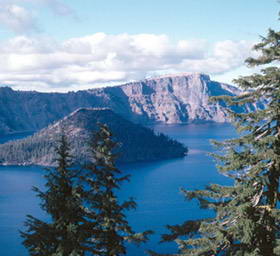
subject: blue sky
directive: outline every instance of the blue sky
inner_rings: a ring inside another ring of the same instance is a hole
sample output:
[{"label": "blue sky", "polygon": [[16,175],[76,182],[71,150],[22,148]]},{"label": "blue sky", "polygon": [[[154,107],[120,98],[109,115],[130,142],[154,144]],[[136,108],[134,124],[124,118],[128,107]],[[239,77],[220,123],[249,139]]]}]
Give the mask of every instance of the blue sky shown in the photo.
[{"label": "blue sky", "polygon": [[[177,0],[173,1],[155,0],[124,0],[116,1],[84,0],[80,1],[74,0],[68,0],[67,3],[75,12],[80,21],[76,22],[70,19],[53,19],[53,15],[48,12],[42,11],[41,14],[43,24],[47,31],[54,36],[65,39],[71,37],[83,36],[91,33],[101,32],[117,34],[125,32],[131,34],[146,33],[167,34],[174,39],[191,38],[205,38],[212,41],[230,39],[236,40],[249,39],[255,40],[259,35],[265,33],[268,27],[278,27],[277,16],[278,18],[279,5],[276,0],[212,0]],[[60,29],[57,22],[64,28]],[[68,26],[70,21],[73,26]]]},{"label": "blue sky", "polygon": [[181,72],[201,72],[210,74],[215,80],[230,83],[233,78],[253,72],[244,66],[244,60],[249,56],[256,54],[250,50],[252,45],[259,40],[259,35],[265,35],[268,28],[278,29],[279,25],[278,17],[279,3],[275,0],[176,0],[172,1],[146,0],[139,1],[133,0],[79,0],[1,0],[0,7],[0,70],[0,84],[9,85],[17,89],[47,91],[64,91],[91,88],[107,84],[111,85],[161,74]]}]

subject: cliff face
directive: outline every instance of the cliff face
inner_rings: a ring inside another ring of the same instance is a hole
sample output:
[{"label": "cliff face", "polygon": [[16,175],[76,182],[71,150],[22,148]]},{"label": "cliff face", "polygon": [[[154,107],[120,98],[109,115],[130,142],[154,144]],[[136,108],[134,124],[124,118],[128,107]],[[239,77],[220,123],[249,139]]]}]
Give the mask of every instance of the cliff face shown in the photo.
[{"label": "cliff face", "polygon": [[201,120],[206,121],[225,122],[228,120],[224,107],[217,103],[209,103],[209,96],[226,95],[233,95],[240,92],[239,90],[231,86],[212,81],[208,75],[198,74],[193,74],[191,75],[182,75],[156,78],[129,84],[122,86],[121,88],[128,97],[130,107],[132,111],[140,116],[146,117],[147,120],[158,121],[169,123],[180,123]]},{"label": "cliff face", "polygon": [[209,102],[209,97],[216,95],[233,95],[241,93],[238,89],[228,85],[215,82],[210,80],[209,76],[202,74],[181,74],[179,75],[167,76],[130,83],[120,86],[65,93],[46,93],[15,91],[9,88],[0,88],[0,134],[10,132],[32,130],[38,130],[63,117],[80,107],[108,107],[129,120],[144,124],[145,123],[161,122],[168,123],[180,123],[196,121],[204,121],[227,122],[229,120],[222,104]]},{"label": "cliff face", "polygon": [[62,130],[67,135],[71,148],[71,153],[77,163],[82,163],[90,158],[88,146],[92,132],[97,130],[97,122],[104,123],[108,125],[113,134],[113,137],[120,145],[117,151],[120,153],[119,162],[127,163],[132,162],[149,161],[167,159],[177,157],[182,157],[187,153],[187,149],[184,145],[161,134],[155,134],[152,130],[133,123],[123,118],[109,109],[90,109],[82,108],[75,111],[54,124],[36,133],[32,136],[0,145],[0,163],[7,165],[54,165],[56,156],[54,149]]}]

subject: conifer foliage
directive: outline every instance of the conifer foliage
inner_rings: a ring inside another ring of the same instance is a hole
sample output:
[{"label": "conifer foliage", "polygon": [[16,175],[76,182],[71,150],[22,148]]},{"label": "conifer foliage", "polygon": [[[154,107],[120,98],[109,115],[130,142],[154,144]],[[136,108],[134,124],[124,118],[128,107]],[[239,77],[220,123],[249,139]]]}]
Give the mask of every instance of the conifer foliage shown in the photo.
[{"label": "conifer foliage", "polygon": [[99,129],[94,135],[90,145],[90,149],[91,161],[87,164],[83,170],[77,171],[72,165],[72,158],[70,155],[70,149],[65,135],[62,135],[57,147],[56,152],[58,156],[57,160],[57,167],[53,169],[48,169],[48,173],[45,177],[47,181],[46,186],[46,191],[42,192],[38,188],[34,188],[41,200],[41,208],[50,215],[51,219],[49,223],[40,220],[30,215],[25,223],[27,230],[20,235],[24,238],[23,244],[29,251],[30,255],[35,256],[83,256],[87,255],[104,256],[118,256],[126,254],[126,242],[134,242],[138,244],[147,241],[148,235],[152,233],[151,231],[146,231],[142,233],[135,233],[127,222],[125,212],[136,207],[136,203],[131,199],[120,204],[116,195],[116,190],[120,188],[120,184],[124,181],[130,178],[127,176],[122,176],[120,171],[115,165],[115,161],[118,157],[114,152],[118,143],[113,141],[111,133],[107,126],[100,124]]},{"label": "conifer foliage", "polygon": [[47,181],[46,186],[46,191],[41,191],[37,188],[34,188],[41,200],[41,208],[50,215],[51,219],[50,223],[39,220],[34,217],[29,215],[25,224],[27,228],[27,232],[21,232],[21,236],[25,239],[23,243],[29,251],[30,255],[35,256],[49,255],[58,256],[80,256],[84,255],[84,251],[82,244],[84,234],[81,229],[81,223],[83,223],[83,209],[79,191],[79,187],[74,183],[77,176],[77,172],[71,165],[71,157],[69,152],[70,150],[65,135],[62,135],[60,140],[56,149],[57,157],[57,167],[53,169],[47,169],[48,173],[45,177]]},{"label": "conifer foliage", "polygon": [[147,237],[152,231],[146,231],[142,233],[135,233],[126,220],[125,211],[136,208],[136,203],[131,199],[119,204],[116,193],[122,182],[128,180],[130,176],[125,176],[121,175],[121,171],[116,167],[115,162],[118,156],[115,152],[118,143],[113,141],[111,133],[107,125],[99,124],[99,131],[94,134],[90,145],[92,161],[86,165],[84,174],[81,178],[84,185],[83,197],[87,208],[87,215],[88,237],[86,247],[93,248],[92,252],[94,255],[107,256],[126,255],[126,246],[125,242],[132,242],[139,243],[147,241]]},{"label": "conifer foliage", "polygon": [[174,226],[169,226],[170,234],[163,236],[163,241],[176,241],[179,246],[179,255],[216,256],[220,255],[249,256],[269,256],[280,255],[280,215],[279,204],[280,196],[279,189],[280,167],[280,70],[279,66],[280,56],[280,32],[269,30],[268,35],[262,38],[261,42],[253,48],[259,52],[259,57],[246,59],[247,64],[252,67],[265,65],[259,73],[237,79],[235,82],[247,92],[238,96],[219,97],[215,100],[225,100],[229,106],[240,105],[249,102],[256,105],[261,100],[266,101],[266,107],[249,113],[236,113],[230,109],[229,111],[240,134],[239,138],[213,143],[224,152],[213,156],[217,159],[219,171],[233,180],[233,186],[210,185],[205,190],[189,191],[183,191],[187,199],[198,199],[201,207],[214,210],[215,218],[187,222],[182,225]]}]

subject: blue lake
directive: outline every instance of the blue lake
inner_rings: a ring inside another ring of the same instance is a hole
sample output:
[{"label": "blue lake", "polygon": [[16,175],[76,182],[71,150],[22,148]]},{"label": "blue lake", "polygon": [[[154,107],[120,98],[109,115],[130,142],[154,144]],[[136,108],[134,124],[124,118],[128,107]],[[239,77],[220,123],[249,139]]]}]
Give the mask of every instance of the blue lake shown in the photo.
[{"label": "blue lake", "polygon": [[[210,124],[170,125],[160,125],[153,127],[157,131],[163,132],[189,146],[189,155],[184,158],[156,162],[126,165],[121,167],[125,174],[131,174],[131,181],[123,185],[119,195],[120,200],[124,200],[130,197],[134,197],[138,206],[136,210],[127,213],[128,222],[133,226],[135,231],[154,230],[156,234],[152,236],[149,242],[139,247],[128,245],[128,256],[145,256],[145,250],[149,249],[164,253],[176,252],[176,243],[167,243],[159,244],[160,234],[167,232],[165,225],[170,224],[179,224],[185,221],[210,216],[211,212],[199,209],[197,202],[193,201],[185,201],[179,189],[184,188],[190,190],[201,188],[210,183],[231,184],[230,180],[218,173],[215,168],[215,162],[206,153],[214,151],[209,141],[213,139],[222,140],[234,137],[236,132],[229,124]],[[22,230],[26,214],[31,214],[36,217],[44,219],[48,218],[40,209],[38,199],[32,190],[32,186],[43,187],[45,181],[43,177],[44,171],[41,167],[21,167],[1,166],[0,171],[0,256],[27,256],[27,252],[21,244],[21,239],[18,230]],[[1,143],[8,138],[0,138]]]}]

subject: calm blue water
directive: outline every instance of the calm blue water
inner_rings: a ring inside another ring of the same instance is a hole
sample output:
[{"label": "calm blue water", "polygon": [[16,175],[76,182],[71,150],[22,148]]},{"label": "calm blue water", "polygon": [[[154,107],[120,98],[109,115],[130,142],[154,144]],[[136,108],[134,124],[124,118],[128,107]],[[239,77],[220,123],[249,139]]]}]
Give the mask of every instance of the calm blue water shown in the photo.
[{"label": "calm blue water", "polygon": [[[191,202],[185,201],[183,196],[178,189],[181,187],[191,190],[201,188],[210,183],[230,184],[230,180],[219,174],[215,168],[215,164],[211,158],[207,156],[207,152],[213,151],[208,139],[217,139],[221,140],[235,136],[234,130],[230,125],[224,124],[195,124],[197,125],[155,126],[155,130],[166,133],[184,143],[189,147],[189,154],[186,158],[141,164],[126,165],[122,167],[123,172],[131,174],[131,182],[123,185],[119,195],[120,199],[124,200],[129,197],[134,197],[138,205],[135,211],[127,213],[128,220],[133,227],[135,231],[143,231],[147,229],[155,230],[156,234],[152,236],[150,241],[141,247],[128,246],[128,256],[143,256],[145,249],[151,249],[163,253],[169,253],[176,252],[176,244],[170,243],[158,244],[160,234],[166,232],[165,225],[170,224],[178,224],[190,219],[202,218],[211,215],[212,213],[198,208],[197,202],[193,201]],[[23,223],[26,214],[31,214],[39,218],[45,219],[46,217],[40,209],[38,205],[39,201],[31,190],[32,186],[43,187],[44,181],[43,176],[44,170],[38,167],[0,167],[0,256],[26,256],[27,253],[22,245],[18,230],[23,228]]]}]

